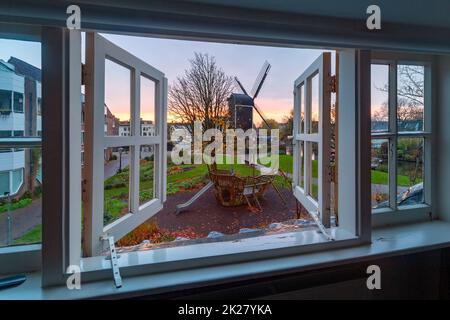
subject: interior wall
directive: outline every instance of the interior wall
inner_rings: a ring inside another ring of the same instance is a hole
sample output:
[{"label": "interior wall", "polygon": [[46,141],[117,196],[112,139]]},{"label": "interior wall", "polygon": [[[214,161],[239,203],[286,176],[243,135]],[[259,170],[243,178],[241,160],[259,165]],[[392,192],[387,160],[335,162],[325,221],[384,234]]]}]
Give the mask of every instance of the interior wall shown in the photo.
[{"label": "interior wall", "polygon": [[436,193],[435,197],[433,198],[436,203],[437,214],[439,218],[446,221],[450,221],[450,123],[449,125],[450,117],[450,56],[439,56],[437,59],[435,82],[437,86],[436,95],[435,118],[436,122],[435,131],[435,136],[436,146],[434,150],[436,165],[435,177],[436,185],[434,189]]}]

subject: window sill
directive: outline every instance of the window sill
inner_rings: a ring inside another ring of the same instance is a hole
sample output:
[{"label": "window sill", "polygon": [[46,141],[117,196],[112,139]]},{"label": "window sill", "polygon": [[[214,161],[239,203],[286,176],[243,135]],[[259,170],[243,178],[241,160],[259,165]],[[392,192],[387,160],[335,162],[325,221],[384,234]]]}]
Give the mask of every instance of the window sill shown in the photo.
[{"label": "window sill", "polygon": [[233,280],[241,280],[253,278],[257,275],[273,275],[295,270],[296,272],[340,265],[377,258],[436,249],[450,246],[450,223],[439,221],[428,222],[374,229],[372,235],[373,243],[360,246],[271,259],[269,264],[266,260],[253,261],[242,263],[207,267],[125,278],[123,280],[123,288],[115,289],[112,278],[108,280],[82,284],[82,290],[69,290],[65,287],[41,288],[40,273],[28,274],[28,280],[20,286],[0,291],[0,299],[77,299],[101,297],[130,297],[142,294],[151,294],[184,289],[220,283]]}]

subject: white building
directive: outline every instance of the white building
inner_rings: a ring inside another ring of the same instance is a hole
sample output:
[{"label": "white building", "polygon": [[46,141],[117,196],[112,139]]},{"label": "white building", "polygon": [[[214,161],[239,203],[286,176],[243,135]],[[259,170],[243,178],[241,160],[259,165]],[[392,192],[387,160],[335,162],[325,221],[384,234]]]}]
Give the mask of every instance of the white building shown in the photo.
[{"label": "white building", "polygon": [[[40,136],[42,131],[41,120],[41,93],[40,70],[18,59],[13,57],[7,62],[0,60],[0,139],[9,139],[15,137],[25,137]],[[0,199],[9,195],[13,196],[25,191],[25,185],[34,185],[34,184],[23,183],[31,176],[32,158],[32,150],[28,149],[22,149],[0,148]],[[36,179],[40,182],[40,175],[36,175]],[[39,167],[36,172],[41,172]],[[26,96],[28,101],[24,100]]]},{"label": "white building", "polygon": [[[149,120],[142,120],[141,118],[141,136],[154,136],[155,134],[155,127],[153,121]],[[131,135],[130,126],[130,122],[128,121],[120,121],[119,128],[119,136],[129,136]]]}]

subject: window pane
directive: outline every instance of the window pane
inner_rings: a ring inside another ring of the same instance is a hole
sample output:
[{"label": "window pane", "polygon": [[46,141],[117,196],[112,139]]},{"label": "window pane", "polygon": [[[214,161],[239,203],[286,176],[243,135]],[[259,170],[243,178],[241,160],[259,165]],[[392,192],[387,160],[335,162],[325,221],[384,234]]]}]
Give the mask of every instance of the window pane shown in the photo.
[{"label": "window pane", "polygon": [[311,80],[311,105],[310,124],[310,128],[309,133],[318,133],[319,131],[319,121],[320,117],[319,110],[319,76],[317,73]]},{"label": "window pane", "polygon": [[130,70],[116,63],[106,59],[105,62],[105,104],[104,109],[105,121],[104,128],[105,136],[119,136],[119,130],[120,122],[123,121],[130,122],[130,85],[131,75]]},{"label": "window pane", "polygon": [[389,140],[387,139],[373,139],[371,145],[371,195],[372,201],[371,203],[373,208],[378,208],[389,207],[389,162],[388,164]]},{"label": "window pane", "polygon": [[35,243],[41,242],[41,225],[42,209],[41,205],[42,189],[42,177],[40,168],[41,164],[41,148],[24,149],[2,148],[0,151],[0,246],[4,246]]},{"label": "window pane", "polygon": [[12,106],[11,102],[12,96],[11,98],[12,92],[8,90],[0,90],[0,114],[9,114],[12,110]]},{"label": "window pane", "polygon": [[300,90],[300,104],[299,102],[300,108],[300,116],[299,129],[299,133],[304,133],[304,123],[305,105],[305,89],[304,85],[301,85]]},{"label": "window pane", "polygon": [[130,149],[127,145],[126,146],[110,148],[105,149],[104,182],[104,226],[116,220],[129,212],[129,202],[130,160]]},{"label": "window pane", "polygon": [[[0,148],[0,246],[6,246],[36,243],[41,242],[42,209],[41,204],[42,191],[41,148],[13,148]],[[0,138],[5,141],[9,138],[22,139],[26,137],[38,137],[42,129],[41,122],[41,117],[37,112],[38,97],[41,97],[41,71],[40,67],[41,59],[41,44],[36,42],[0,39],[1,52],[0,57]]]},{"label": "window pane", "polygon": [[424,142],[422,138],[399,138],[397,142],[397,202],[399,206],[406,205],[416,204],[424,202],[423,175],[424,174],[423,147]]},{"label": "window pane", "polygon": [[310,185],[310,196],[312,196],[317,202],[318,200],[318,162],[319,154],[318,143],[308,143],[311,149],[311,153],[310,166],[309,171],[310,169],[310,178],[311,176]]},{"label": "window pane", "polygon": [[14,111],[19,113],[23,113],[23,93],[18,92],[14,92]]},{"label": "window pane", "polygon": [[424,66],[402,65],[398,65],[397,74],[397,113],[398,131],[423,131],[424,115]]},{"label": "window pane", "polygon": [[154,176],[155,172],[154,167],[154,145],[144,145],[140,147],[140,170],[139,193],[139,204],[141,205],[146,203],[155,198],[155,181]]},{"label": "window pane", "polygon": [[156,86],[155,82],[143,76],[141,76],[140,106],[141,136],[155,136],[155,118]]},{"label": "window pane", "polygon": [[299,154],[300,152],[299,159],[299,166],[298,170],[299,178],[299,185],[303,190],[304,188],[304,143],[305,142],[301,141],[299,143]]},{"label": "window pane", "polygon": [[372,64],[371,69],[371,128],[372,132],[379,132],[388,131],[389,127],[389,106],[389,65],[384,65]]}]

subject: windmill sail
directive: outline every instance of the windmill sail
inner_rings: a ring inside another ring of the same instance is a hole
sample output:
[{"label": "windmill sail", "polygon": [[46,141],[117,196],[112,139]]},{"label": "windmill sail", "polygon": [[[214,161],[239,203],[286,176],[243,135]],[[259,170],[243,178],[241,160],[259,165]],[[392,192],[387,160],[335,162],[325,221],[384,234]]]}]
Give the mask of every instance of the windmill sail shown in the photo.
[{"label": "windmill sail", "polygon": [[266,117],[264,113],[262,111],[256,104],[255,102],[253,105],[254,108],[257,112],[267,127],[268,129],[272,129],[268,123],[266,119]]},{"label": "windmill sail", "polygon": [[260,91],[269,71],[271,67],[271,65],[266,61],[265,61],[256,79],[252,89],[251,94],[254,100],[256,98]]},{"label": "windmill sail", "polygon": [[243,93],[243,94],[248,95],[245,89],[237,77],[235,75],[234,79],[236,83]]}]

